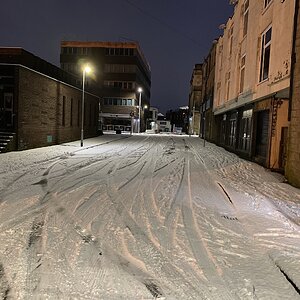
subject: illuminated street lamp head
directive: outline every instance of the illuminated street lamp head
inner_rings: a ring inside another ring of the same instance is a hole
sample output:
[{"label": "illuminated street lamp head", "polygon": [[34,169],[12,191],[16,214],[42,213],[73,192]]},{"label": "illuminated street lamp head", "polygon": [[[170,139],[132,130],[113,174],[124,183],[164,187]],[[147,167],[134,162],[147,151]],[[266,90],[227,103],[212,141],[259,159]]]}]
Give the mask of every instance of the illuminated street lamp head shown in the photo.
[{"label": "illuminated street lamp head", "polygon": [[144,109],[148,109],[148,105],[144,105]]},{"label": "illuminated street lamp head", "polygon": [[139,94],[140,93],[143,91],[141,87],[139,87],[138,90]]},{"label": "illuminated street lamp head", "polygon": [[83,71],[88,74],[89,73],[91,72],[91,67],[88,65],[84,66],[84,67]]}]

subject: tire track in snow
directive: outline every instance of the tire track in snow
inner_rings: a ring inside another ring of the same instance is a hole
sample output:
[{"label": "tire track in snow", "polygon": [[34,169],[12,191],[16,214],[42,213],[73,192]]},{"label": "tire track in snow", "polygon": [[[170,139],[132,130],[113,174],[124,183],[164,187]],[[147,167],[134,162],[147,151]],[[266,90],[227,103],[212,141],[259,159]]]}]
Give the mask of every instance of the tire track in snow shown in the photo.
[{"label": "tire track in snow", "polygon": [[[164,272],[167,272],[171,278],[169,280],[173,282],[172,286],[176,286],[179,284],[174,282],[172,278],[176,277],[177,279],[182,278],[182,282],[186,282],[188,279],[184,277],[182,273],[177,269],[167,257],[162,254],[162,253],[143,230],[127,211],[124,205],[121,200],[123,195],[119,195],[115,185],[111,181],[115,174],[111,174],[111,176],[108,180],[108,184],[107,191],[110,196],[112,202],[113,202],[118,213],[121,217],[124,223],[126,228],[128,228],[136,240],[143,241],[147,246],[151,252],[157,259],[163,263]],[[206,299],[205,295],[203,292],[203,287],[195,286],[194,282],[190,282],[190,290],[185,290],[185,294],[187,298],[194,299],[193,293],[197,291],[197,295],[201,295],[202,299]],[[136,190],[136,187],[133,188],[133,184],[139,185],[139,183],[131,182],[130,186],[123,187],[132,190]],[[163,290],[167,289],[166,283],[165,282]],[[150,268],[153,269],[153,266]],[[146,166],[149,167],[149,165]]]},{"label": "tire track in snow", "polygon": [[[191,153],[189,152],[186,157],[185,163],[186,165],[184,169],[182,183],[181,191],[181,202],[180,200],[182,217],[184,225],[185,232],[189,241],[193,254],[196,260],[198,265],[202,270],[205,276],[209,281],[212,286],[217,286],[219,290],[214,293],[214,298],[221,298],[230,300],[234,299],[238,299],[235,295],[231,293],[226,284],[223,280],[223,272],[209,248],[204,239],[200,229],[197,224],[197,220],[194,214],[192,194],[191,189],[192,189],[191,182],[191,170],[190,166],[191,162]],[[184,199],[186,201],[182,201]]]},{"label": "tire track in snow", "polygon": [[10,287],[8,282],[6,276],[3,264],[0,261],[0,296],[3,300],[7,300],[9,299]]},{"label": "tire track in snow", "polygon": [[43,241],[46,237],[43,234],[43,228],[47,220],[47,212],[43,212],[36,218],[35,218],[32,224],[31,231],[28,238],[27,255],[27,268],[25,282],[25,290],[27,298],[34,298],[34,294],[38,291],[41,281],[42,276],[40,274],[42,262],[42,256],[44,252],[44,245]]}]

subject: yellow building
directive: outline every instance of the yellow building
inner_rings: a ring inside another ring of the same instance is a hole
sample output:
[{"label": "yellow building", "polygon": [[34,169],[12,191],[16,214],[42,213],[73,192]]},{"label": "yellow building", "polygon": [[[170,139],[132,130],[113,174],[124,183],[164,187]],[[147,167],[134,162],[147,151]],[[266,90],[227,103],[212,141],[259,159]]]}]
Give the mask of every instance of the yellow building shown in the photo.
[{"label": "yellow building", "polygon": [[239,154],[252,159],[272,169],[283,170],[285,162],[285,148],[288,131],[288,104],[291,68],[291,55],[293,35],[293,27],[295,8],[295,0],[284,1],[266,0],[246,0],[242,1],[234,1],[235,8],[233,16],[222,26],[224,33],[218,40],[216,47],[216,62],[214,100],[214,114],[219,134],[217,143]]}]

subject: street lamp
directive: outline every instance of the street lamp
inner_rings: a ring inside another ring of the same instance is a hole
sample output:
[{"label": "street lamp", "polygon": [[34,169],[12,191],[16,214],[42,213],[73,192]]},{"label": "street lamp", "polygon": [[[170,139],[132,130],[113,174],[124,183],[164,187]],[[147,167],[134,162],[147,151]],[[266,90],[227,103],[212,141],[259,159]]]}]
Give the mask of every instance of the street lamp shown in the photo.
[{"label": "street lamp", "polygon": [[91,72],[91,68],[87,65],[83,67],[83,78],[82,87],[83,85],[82,92],[82,104],[81,121],[81,147],[83,147],[84,128],[84,98],[85,80],[86,74],[90,73]]},{"label": "street lamp", "polygon": [[140,129],[141,115],[141,95],[142,91],[143,91],[141,87],[138,88],[139,98],[139,112],[138,116],[139,114],[138,123],[138,133],[140,133]]},{"label": "street lamp", "polygon": [[148,121],[147,117],[148,115],[147,113],[145,117],[145,112],[148,108],[148,107],[147,103],[145,106],[144,104],[143,111],[143,116],[144,122],[143,123],[146,130],[147,130],[147,119]]}]

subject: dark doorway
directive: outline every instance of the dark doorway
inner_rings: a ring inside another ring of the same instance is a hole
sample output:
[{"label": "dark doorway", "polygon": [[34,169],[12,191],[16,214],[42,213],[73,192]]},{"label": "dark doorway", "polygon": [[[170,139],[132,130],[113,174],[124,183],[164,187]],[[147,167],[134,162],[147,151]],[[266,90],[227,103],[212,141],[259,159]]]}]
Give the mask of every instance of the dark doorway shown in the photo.
[{"label": "dark doorway", "polygon": [[268,155],[269,135],[269,110],[264,110],[266,111],[261,111],[257,113],[257,122],[256,139],[255,156],[257,161],[262,164],[266,165],[266,160]]}]

